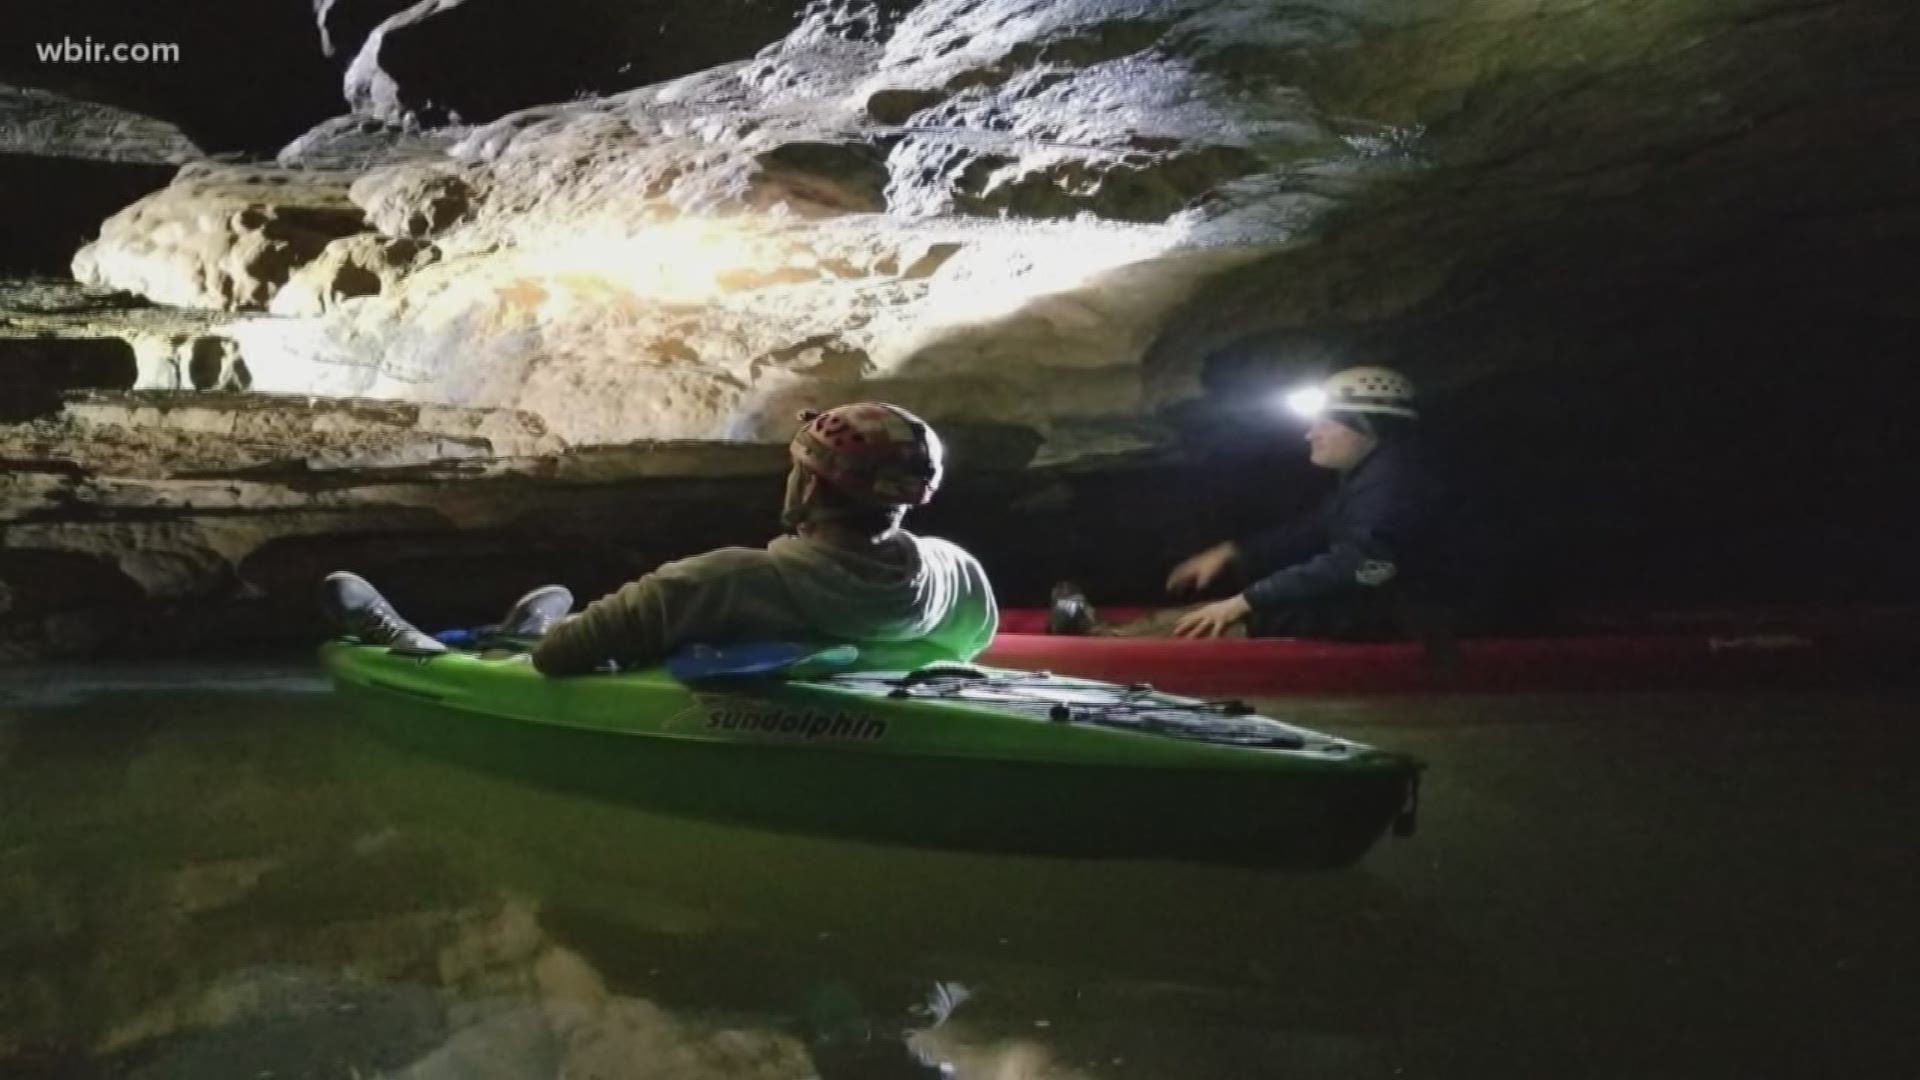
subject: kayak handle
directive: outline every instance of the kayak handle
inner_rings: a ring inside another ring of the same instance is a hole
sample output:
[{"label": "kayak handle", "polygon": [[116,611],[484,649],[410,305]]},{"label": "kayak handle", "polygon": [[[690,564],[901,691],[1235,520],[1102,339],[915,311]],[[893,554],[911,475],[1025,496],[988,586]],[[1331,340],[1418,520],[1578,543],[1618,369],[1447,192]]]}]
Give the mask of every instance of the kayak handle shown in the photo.
[{"label": "kayak handle", "polygon": [[929,682],[946,679],[987,680],[992,677],[988,672],[976,666],[959,663],[934,663],[922,667],[908,673],[894,683],[896,687],[905,688]]}]

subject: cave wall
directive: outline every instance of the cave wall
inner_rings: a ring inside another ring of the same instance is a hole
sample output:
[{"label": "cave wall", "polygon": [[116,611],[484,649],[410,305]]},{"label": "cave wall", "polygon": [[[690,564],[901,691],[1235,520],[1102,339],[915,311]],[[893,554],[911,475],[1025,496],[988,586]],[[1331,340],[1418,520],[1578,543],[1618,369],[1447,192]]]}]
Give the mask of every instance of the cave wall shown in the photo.
[{"label": "cave wall", "polygon": [[[1270,404],[1275,389],[1351,362],[1393,363],[1423,385],[1430,433],[1508,545],[1513,579],[1548,603],[1912,602],[1920,579],[1900,548],[1913,435],[1914,249],[1920,157],[1920,11],[1901,0],[1450,0],[1418,6],[1365,0],[1094,0],[669,6],[649,25],[629,6],[585,2],[578,20],[502,0],[416,5],[334,2],[286,27],[232,13],[259,53],[284,41],[300,55],[243,96],[226,69],[188,89],[132,71],[27,73],[63,94],[2,98],[12,177],[10,266],[44,272],[69,245],[77,299],[19,304],[0,288],[0,360],[9,363],[9,545],[86,555],[138,585],[162,629],[186,611],[255,612],[253,627],[298,625],[299,579],[346,559],[418,585],[408,600],[453,620],[479,610],[455,585],[485,582],[489,597],[551,573],[590,593],[649,560],[766,536],[777,459],[717,481],[705,459],[635,447],[760,445],[783,438],[794,409],[875,395],[903,402],[972,439],[924,526],[977,546],[1011,601],[1034,602],[1057,577],[1078,577],[1103,601],[1151,599],[1169,562],[1197,545],[1301,507],[1326,487]],[[165,386],[253,392],[207,399],[213,415],[257,399],[281,426],[140,405]],[[593,78],[567,90],[553,41],[594,26]],[[538,424],[545,442],[485,435],[457,415]],[[48,345],[47,339],[125,340],[135,365],[80,363],[113,345]],[[441,411],[431,420],[368,419],[351,400]],[[18,208],[54,188],[71,195],[29,214]],[[212,449],[207,432],[244,430],[247,439]],[[151,535],[168,558],[128,558]],[[325,83],[325,109],[294,98]]]},{"label": "cave wall", "polygon": [[[68,0],[59,4],[20,4],[7,17],[10,46],[0,58],[0,84],[42,88],[171,120],[207,151],[268,152],[344,109],[378,115],[368,83],[384,78],[398,93],[386,100],[394,115],[443,122],[454,112],[473,123],[517,108],[644,85],[752,54],[792,28],[800,4],[790,0],[724,0],[702,3],[621,3],[610,0],[558,0],[538,5],[512,0],[237,0]],[[68,41],[178,46],[178,61],[134,63],[43,61],[32,45]]]}]

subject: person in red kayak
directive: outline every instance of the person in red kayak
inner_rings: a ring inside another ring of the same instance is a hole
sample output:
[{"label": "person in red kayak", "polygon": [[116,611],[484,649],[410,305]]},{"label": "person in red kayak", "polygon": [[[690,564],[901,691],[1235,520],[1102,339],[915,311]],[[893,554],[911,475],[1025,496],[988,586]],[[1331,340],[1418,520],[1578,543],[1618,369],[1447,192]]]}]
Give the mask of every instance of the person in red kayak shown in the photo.
[{"label": "person in red kayak", "polygon": [[1450,556],[1455,528],[1453,501],[1418,441],[1414,386],[1404,374],[1382,367],[1355,367],[1336,373],[1319,386],[1289,395],[1288,406],[1311,421],[1306,433],[1312,463],[1339,474],[1336,487],[1313,512],[1271,530],[1214,545],[1176,565],[1166,580],[1169,593],[1191,596],[1234,574],[1247,584],[1233,596],[1194,607],[1164,612],[1118,627],[1100,628],[1083,596],[1063,586],[1056,589],[1050,631],[1135,636],[1215,637],[1223,634],[1376,640],[1425,635],[1451,600],[1458,565]]},{"label": "person in red kayak", "polygon": [[[900,526],[906,511],[931,501],[943,477],[945,448],[934,429],[909,411],[889,404],[859,403],[801,416],[802,426],[793,439],[781,522],[791,531],[762,548],[727,547],[666,564],[569,616],[572,594],[559,585],[539,588],[514,604],[494,634],[530,640],[533,666],[546,675],[577,675],[600,669],[608,659],[635,666],[656,662],[685,646],[783,641],[853,643],[908,664],[971,659],[986,648],[997,630],[998,610],[985,570],[971,554],[949,541],[913,535]],[[447,651],[444,644],[407,623],[368,582],[342,571],[326,578],[322,604],[338,631],[402,653],[429,654]]]}]

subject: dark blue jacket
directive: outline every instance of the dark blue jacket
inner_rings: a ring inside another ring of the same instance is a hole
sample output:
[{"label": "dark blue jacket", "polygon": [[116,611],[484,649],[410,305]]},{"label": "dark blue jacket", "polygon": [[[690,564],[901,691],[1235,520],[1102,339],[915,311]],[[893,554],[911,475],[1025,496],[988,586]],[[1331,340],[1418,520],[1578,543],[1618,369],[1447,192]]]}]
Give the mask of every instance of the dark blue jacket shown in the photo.
[{"label": "dark blue jacket", "polygon": [[1331,599],[1390,586],[1406,595],[1442,603],[1457,599],[1463,584],[1465,544],[1458,504],[1416,441],[1407,439],[1383,443],[1341,478],[1335,490],[1307,516],[1236,542],[1241,567],[1254,582],[1242,593],[1254,611],[1268,611],[1303,601]]}]

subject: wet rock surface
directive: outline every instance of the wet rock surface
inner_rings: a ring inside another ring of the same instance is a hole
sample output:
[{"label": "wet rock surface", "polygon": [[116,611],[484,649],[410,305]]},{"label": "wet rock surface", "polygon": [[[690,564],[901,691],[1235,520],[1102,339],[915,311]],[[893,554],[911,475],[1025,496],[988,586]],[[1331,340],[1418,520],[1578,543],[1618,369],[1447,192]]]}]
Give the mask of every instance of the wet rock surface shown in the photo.
[{"label": "wet rock surface", "polygon": [[[320,577],[345,566],[369,576],[424,625],[470,625],[490,621],[511,598],[536,585],[561,580],[590,598],[668,559],[731,543],[759,544],[774,535],[786,450],[772,443],[642,442],[570,447],[530,413],[238,392],[68,392],[54,414],[0,428],[0,499],[7,542],[0,550],[0,646],[11,660],[88,655],[175,655],[209,650],[298,648],[324,634],[313,599]],[[925,527],[962,538],[1003,570],[1003,588],[1039,592],[1044,569],[1018,562],[1037,537],[1027,524],[997,530],[990,508],[1024,492],[1076,479],[1026,471],[1039,439],[1024,428],[958,425],[947,432],[955,451],[976,465],[971,475],[955,483]],[[1101,520],[1065,535],[1068,553],[1104,549]],[[1063,526],[1074,505],[1056,496],[1040,513]],[[1102,499],[1095,515],[1116,520],[1133,518],[1111,499]]]},{"label": "wet rock surface", "polygon": [[171,185],[121,211],[102,224],[100,237],[75,254],[72,273],[82,283],[125,290],[172,306],[218,310],[262,310],[296,270],[320,258],[331,242],[365,230],[365,217],[348,197],[348,177],[197,163],[184,167]]}]

